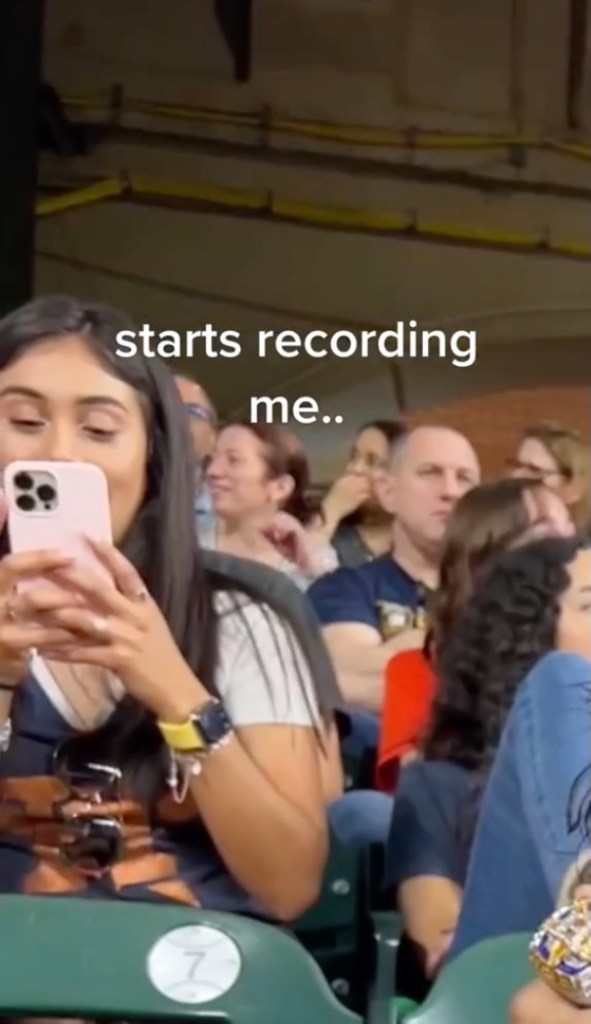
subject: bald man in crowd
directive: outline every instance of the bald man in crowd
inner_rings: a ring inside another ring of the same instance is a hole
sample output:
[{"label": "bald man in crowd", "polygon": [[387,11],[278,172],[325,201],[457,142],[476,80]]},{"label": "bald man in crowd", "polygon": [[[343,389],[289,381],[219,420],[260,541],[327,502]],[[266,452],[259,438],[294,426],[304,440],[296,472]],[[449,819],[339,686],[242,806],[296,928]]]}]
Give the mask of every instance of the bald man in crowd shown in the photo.
[{"label": "bald man in crowd", "polygon": [[439,564],[446,525],[458,499],[480,482],[480,469],[477,455],[468,440],[457,432],[444,427],[422,426],[409,431],[393,444],[390,471],[385,479],[380,497],[383,507],[393,515],[392,552],[371,561],[356,569],[341,568],[317,581],[308,592],[321,623],[345,699],[351,705],[379,715],[382,705],[386,665],[393,655],[403,650],[422,647],[425,639],[425,601],[438,584]]}]

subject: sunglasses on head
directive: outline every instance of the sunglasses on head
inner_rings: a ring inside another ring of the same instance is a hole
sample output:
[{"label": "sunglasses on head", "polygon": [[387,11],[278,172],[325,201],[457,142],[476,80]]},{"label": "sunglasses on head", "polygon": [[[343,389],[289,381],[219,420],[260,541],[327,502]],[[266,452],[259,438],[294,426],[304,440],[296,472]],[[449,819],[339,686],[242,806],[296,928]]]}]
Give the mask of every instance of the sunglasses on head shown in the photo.
[{"label": "sunglasses on head", "polygon": [[61,804],[61,817],[64,828],[59,845],[59,851],[64,860],[89,877],[97,878],[107,872],[121,857],[123,845],[123,826],[120,820],[108,813],[101,813],[102,806],[121,801],[121,771],[113,766],[91,762],[79,764],[64,745],[56,750],[54,757],[54,771],[56,776],[69,790],[68,796]]}]

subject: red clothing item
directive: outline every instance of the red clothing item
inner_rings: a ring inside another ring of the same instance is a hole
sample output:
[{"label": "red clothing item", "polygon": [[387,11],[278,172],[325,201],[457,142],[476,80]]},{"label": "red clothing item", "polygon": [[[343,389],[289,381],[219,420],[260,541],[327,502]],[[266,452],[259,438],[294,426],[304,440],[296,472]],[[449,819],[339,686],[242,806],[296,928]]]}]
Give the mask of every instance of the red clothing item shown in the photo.
[{"label": "red clothing item", "polygon": [[400,759],[406,754],[414,751],[420,747],[430,722],[432,707],[437,687],[437,678],[429,662],[422,650],[408,650],[395,655],[386,666],[384,700],[382,711],[380,739],[378,753],[376,785],[378,789],[390,793],[394,792]]}]

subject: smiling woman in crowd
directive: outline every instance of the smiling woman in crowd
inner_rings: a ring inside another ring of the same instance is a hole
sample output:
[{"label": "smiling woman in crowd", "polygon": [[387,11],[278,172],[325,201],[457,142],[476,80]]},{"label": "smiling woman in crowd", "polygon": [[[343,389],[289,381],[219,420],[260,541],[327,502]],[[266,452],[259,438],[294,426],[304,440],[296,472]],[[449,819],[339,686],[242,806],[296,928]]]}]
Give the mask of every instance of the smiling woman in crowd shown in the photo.
[{"label": "smiling woman in crowd", "polygon": [[207,471],[207,478],[217,523],[216,550],[259,561],[288,574],[301,589],[306,589],[313,580],[337,565],[336,554],[318,530],[320,503],[311,497],[309,467],[305,450],[297,438],[285,429],[271,424],[236,423],[227,425],[219,434]]}]

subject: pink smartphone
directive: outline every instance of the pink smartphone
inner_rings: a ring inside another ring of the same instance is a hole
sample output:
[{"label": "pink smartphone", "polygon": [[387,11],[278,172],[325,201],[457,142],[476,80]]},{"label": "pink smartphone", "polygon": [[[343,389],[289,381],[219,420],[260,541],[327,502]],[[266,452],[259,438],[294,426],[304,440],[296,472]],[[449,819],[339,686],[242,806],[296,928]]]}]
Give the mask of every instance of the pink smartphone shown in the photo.
[{"label": "pink smartphone", "polygon": [[[112,533],[107,479],[99,468],[89,463],[40,461],[17,461],[9,464],[4,471],[4,488],[7,505],[7,524],[10,549],[15,553],[29,551],[54,549],[74,558],[79,566],[91,570],[113,586],[112,578],[85,540],[87,536],[112,544]],[[42,583],[46,587],[50,585],[48,580],[31,579],[22,582],[20,590]]]}]

